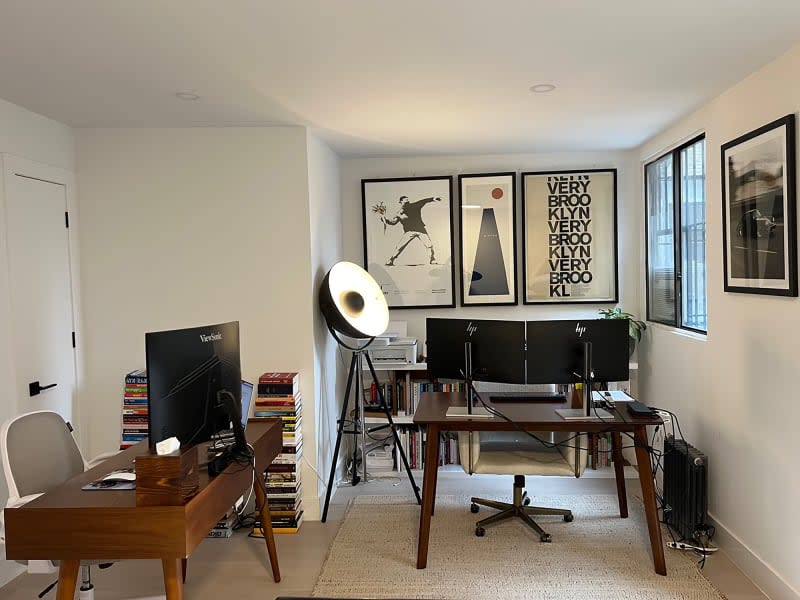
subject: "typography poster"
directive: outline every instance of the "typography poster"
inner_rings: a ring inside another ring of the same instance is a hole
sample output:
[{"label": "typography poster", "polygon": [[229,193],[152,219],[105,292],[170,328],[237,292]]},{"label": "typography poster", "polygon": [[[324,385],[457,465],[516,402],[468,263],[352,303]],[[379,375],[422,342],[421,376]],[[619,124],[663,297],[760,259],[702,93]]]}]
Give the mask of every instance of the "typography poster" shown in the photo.
[{"label": "typography poster", "polygon": [[452,198],[452,176],[420,178],[362,179],[362,189],[365,268],[373,277],[384,292],[389,308],[455,307],[454,292]]},{"label": "typography poster", "polygon": [[616,169],[602,170],[565,171],[522,173],[523,208],[524,304],[593,303],[618,302],[618,292],[616,210]]}]

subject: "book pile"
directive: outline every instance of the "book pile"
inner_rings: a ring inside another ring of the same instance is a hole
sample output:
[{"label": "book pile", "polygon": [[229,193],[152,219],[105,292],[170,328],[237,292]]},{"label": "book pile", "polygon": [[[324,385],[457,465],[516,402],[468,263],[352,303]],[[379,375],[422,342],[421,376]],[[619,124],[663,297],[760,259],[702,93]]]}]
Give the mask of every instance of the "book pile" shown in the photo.
[{"label": "book pile", "polygon": [[238,517],[235,511],[231,510],[222,517],[207,535],[208,538],[230,538],[232,535],[237,522]]},{"label": "book pile", "polygon": [[[302,521],[303,512],[301,498],[300,462],[302,458],[302,443],[301,416],[302,402],[299,390],[299,378],[297,372],[263,373],[259,379],[257,396],[254,411],[254,418],[280,418],[282,423],[282,451],[265,471],[266,492],[274,533],[296,533]],[[260,522],[256,522],[251,535],[257,537],[263,536]]]},{"label": "book pile", "polygon": [[145,439],[148,434],[148,418],[147,374],[145,370],[135,370],[126,375],[125,380],[122,415],[122,432],[120,450],[123,450]]}]

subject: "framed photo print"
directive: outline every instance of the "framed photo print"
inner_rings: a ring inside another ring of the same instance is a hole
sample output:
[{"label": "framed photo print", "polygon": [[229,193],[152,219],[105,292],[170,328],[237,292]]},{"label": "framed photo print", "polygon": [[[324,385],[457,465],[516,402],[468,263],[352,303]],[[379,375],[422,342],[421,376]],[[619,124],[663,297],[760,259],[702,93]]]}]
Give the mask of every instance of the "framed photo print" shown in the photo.
[{"label": "framed photo print", "polygon": [[729,292],[797,296],[797,261],[795,199],[795,115],[790,114],[744,135],[721,146],[723,213],[724,291]]},{"label": "framed photo print", "polygon": [[524,304],[597,303],[617,303],[618,297],[616,191],[617,169],[522,173],[523,208]]},{"label": "framed photo print", "polygon": [[375,279],[385,294],[389,308],[455,307],[453,253],[452,190],[453,179],[449,176],[361,180],[362,189],[365,268]]},{"label": "framed photo print", "polygon": [[516,274],[516,246],[515,173],[496,173],[492,174],[459,175],[459,192],[461,275],[461,304],[465,306],[472,305],[517,305]]}]

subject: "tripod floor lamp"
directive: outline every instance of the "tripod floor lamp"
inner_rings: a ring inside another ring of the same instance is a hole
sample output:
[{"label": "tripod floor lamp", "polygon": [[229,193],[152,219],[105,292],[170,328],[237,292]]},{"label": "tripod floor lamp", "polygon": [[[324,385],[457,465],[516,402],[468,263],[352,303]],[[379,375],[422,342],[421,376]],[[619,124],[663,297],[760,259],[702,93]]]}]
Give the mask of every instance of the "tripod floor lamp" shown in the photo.
[{"label": "tripod floor lamp", "polygon": [[[321,521],[326,521],[343,434],[355,436],[359,441],[354,445],[351,475],[351,485],[357,485],[360,480],[357,467],[358,452],[360,448],[364,482],[367,478],[366,461],[367,437],[369,433],[388,427],[392,433],[396,447],[413,489],[418,503],[421,503],[420,495],[390,412],[388,408],[371,359],[366,350],[376,336],[382,334],[386,330],[389,318],[388,307],[382,291],[375,280],[364,269],[353,263],[343,261],[335,264],[325,276],[319,291],[319,304],[329,330],[339,345],[351,351],[352,355],[340,417],[337,423],[337,434]],[[364,390],[361,383],[365,360],[377,389],[380,410],[385,414],[388,424],[368,428],[364,419]],[[348,420],[348,408],[352,389],[354,393],[353,418]],[[345,342],[340,335],[352,339],[352,343]]]}]

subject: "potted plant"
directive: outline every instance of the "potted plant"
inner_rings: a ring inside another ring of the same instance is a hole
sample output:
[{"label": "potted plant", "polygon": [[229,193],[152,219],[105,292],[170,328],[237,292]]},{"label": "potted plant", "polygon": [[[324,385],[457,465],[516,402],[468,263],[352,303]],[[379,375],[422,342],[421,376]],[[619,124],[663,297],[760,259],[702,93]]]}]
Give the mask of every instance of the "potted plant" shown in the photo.
[{"label": "potted plant", "polygon": [[629,356],[633,356],[637,343],[641,340],[642,334],[647,328],[646,323],[640,320],[637,320],[633,314],[624,311],[619,307],[612,309],[600,309],[599,312],[603,319],[628,319],[629,323]]}]

